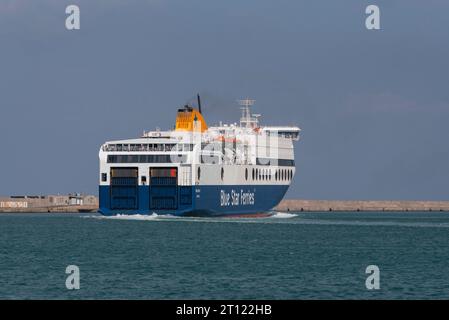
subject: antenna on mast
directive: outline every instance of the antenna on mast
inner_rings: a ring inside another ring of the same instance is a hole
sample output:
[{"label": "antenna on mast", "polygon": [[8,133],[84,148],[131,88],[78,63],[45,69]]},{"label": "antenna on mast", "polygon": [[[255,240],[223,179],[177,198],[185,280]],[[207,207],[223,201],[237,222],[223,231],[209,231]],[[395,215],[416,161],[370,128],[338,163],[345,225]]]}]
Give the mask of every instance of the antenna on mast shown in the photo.
[{"label": "antenna on mast", "polygon": [[258,126],[258,117],[259,115],[256,116],[251,114],[250,110],[250,106],[254,106],[255,100],[247,98],[246,99],[238,100],[239,105],[241,105],[242,115],[241,119],[240,120],[240,125],[241,127],[254,128]]},{"label": "antenna on mast", "polygon": [[197,94],[197,99],[198,103],[199,113],[202,114],[201,107],[201,101],[200,96],[201,95]]}]

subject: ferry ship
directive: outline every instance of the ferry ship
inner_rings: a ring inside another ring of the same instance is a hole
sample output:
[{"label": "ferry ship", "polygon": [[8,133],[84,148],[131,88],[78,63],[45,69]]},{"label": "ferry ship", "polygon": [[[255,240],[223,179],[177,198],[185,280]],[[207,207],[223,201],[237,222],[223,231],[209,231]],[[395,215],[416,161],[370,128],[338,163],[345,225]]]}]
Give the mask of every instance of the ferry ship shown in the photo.
[{"label": "ferry ship", "polygon": [[238,215],[243,216],[269,213],[282,199],[291,183],[295,174],[294,141],[299,140],[300,127],[292,126],[260,126],[259,121],[260,114],[252,114],[250,107],[254,104],[254,99],[239,100],[242,112],[239,124],[224,124],[208,127],[202,113],[200,95],[197,96],[197,106],[187,105],[177,111],[176,123],[173,130],[165,131],[157,130],[143,133],[140,138],[106,142],[101,147],[99,153],[100,166],[99,183],[99,212],[104,215],[131,214],[168,214],[178,216],[223,216]]}]

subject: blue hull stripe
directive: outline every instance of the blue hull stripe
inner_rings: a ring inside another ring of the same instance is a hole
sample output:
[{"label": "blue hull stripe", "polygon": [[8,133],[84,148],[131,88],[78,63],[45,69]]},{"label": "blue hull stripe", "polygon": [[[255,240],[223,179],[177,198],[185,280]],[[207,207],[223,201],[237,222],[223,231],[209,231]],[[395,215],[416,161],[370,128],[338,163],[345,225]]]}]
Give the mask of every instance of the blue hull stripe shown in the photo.
[{"label": "blue hull stripe", "polygon": [[137,197],[134,193],[132,201],[126,203],[134,203],[133,209],[120,209],[114,208],[112,203],[116,200],[111,199],[111,186],[99,186],[100,212],[104,215],[129,214],[170,214],[180,216],[188,215],[203,216],[210,216],[252,214],[262,213],[268,211],[277,205],[281,200],[285,194],[289,186],[285,185],[227,185],[203,186],[184,187],[177,187],[179,192],[170,191],[170,197],[175,197],[176,201],[175,205],[176,209],[165,210],[163,209],[154,209],[156,201],[163,197],[158,189],[158,194],[159,198],[155,197],[149,186],[137,186]]}]

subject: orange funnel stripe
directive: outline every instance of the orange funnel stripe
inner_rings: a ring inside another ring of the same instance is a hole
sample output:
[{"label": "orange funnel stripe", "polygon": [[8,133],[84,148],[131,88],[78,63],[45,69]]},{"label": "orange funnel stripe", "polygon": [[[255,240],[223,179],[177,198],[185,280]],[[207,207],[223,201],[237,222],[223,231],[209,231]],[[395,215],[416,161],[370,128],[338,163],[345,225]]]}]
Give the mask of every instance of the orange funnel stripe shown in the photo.
[{"label": "orange funnel stripe", "polygon": [[192,108],[193,109],[182,109],[178,111],[176,120],[176,124],[175,131],[193,131],[197,130],[203,132],[207,130],[207,125],[202,115],[197,110]]}]

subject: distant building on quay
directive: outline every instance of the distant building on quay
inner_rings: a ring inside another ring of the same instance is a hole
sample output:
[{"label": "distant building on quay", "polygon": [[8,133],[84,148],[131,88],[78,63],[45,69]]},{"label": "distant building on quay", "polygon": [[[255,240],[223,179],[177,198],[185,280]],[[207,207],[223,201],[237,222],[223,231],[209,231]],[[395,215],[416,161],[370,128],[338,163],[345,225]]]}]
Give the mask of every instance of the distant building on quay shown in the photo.
[{"label": "distant building on quay", "polygon": [[73,194],[61,195],[17,195],[5,197],[0,197],[0,211],[5,212],[24,212],[28,211],[33,212],[68,212],[74,209],[73,211],[96,211],[98,204],[98,200],[96,196],[90,195],[85,195],[77,193],[71,193]]}]

